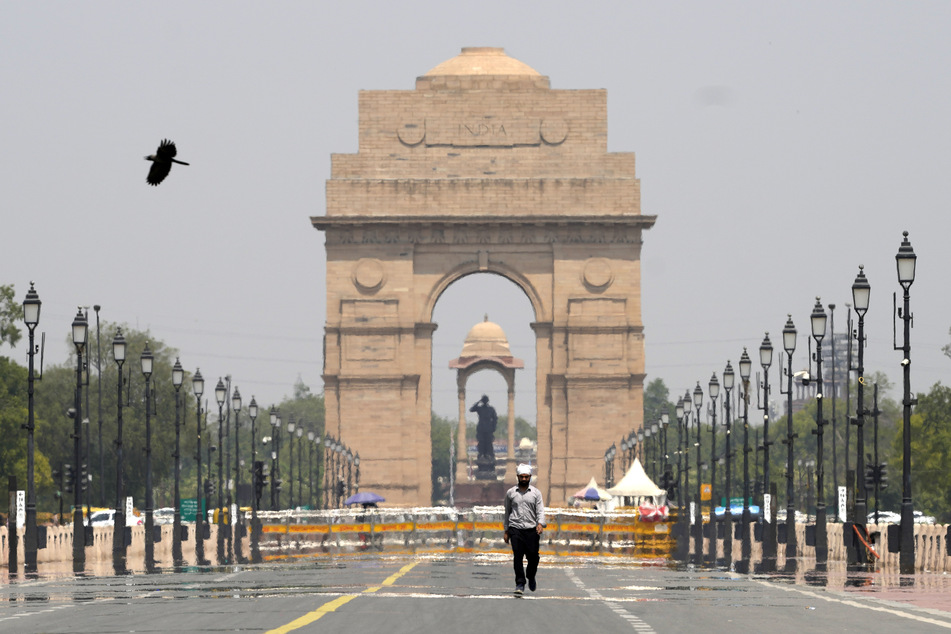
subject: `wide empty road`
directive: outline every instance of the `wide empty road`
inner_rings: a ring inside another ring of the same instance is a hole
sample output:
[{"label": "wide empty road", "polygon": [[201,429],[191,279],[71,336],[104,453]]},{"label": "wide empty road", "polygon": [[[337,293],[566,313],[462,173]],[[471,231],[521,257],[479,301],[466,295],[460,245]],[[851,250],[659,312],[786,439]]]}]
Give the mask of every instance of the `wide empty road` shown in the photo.
[{"label": "wide empty road", "polygon": [[[865,588],[823,588],[821,577],[810,577],[811,584],[784,579],[668,567],[613,559],[542,559],[538,590],[520,599],[513,597],[514,576],[508,558],[500,555],[457,555],[441,557],[359,557],[317,560],[112,577],[14,579],[0,587],[0,632],[408,632],[477,632],[487,634],[522,632],[770,632],[930,632],[951,629],[951,613],[903,600],[901,592],[876,592],[874,575]],[[906,598],[915,594],[914,586],[903,589]]]}]

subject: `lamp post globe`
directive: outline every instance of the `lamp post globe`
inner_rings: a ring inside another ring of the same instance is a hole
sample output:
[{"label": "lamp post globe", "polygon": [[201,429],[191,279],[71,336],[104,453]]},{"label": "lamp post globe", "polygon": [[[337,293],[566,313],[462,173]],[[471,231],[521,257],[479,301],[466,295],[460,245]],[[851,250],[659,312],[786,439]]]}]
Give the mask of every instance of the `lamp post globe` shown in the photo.
[{"label": "lamp post globe", "polygon": [[916,261],[917,257],[908,238],[908,233],[906,230],[903,234],[903,240],[896,255],[896,259],[898,278],[900,284],[907,293],[915,279],[916,271]]}]

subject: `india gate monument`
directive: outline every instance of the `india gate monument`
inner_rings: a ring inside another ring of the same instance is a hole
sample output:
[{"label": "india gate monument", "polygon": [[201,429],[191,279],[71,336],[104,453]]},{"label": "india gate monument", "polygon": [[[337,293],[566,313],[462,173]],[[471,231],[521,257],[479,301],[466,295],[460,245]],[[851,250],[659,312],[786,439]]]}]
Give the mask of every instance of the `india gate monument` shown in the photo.
[{"label": "india gate monument", "polygon": [[[640,296],[640,257],[643,231],[652,227],[656,216],[642,216],[634,153],[607,153],[607,92],[602,89],[552,90],[549,78],[497,48],[466,48],[418,78],[414,90],[366,90],[359,93],[358,152],[332,155],[332,174],[326,185],[326,215],[312,218],[313,227],[325,233],[327,313],[323,368],[327,431],[360,454],[360,487],[382,494],[389,504],[408,506],[431,504],[431,424],[433,313],[442,292],[462,277],[480,272],[503,276],[521,288],[533,307],[536,365],[537,483],[549,505],[558,506],[592,477],[603,478],[605,449],[642,424],[645,359]],[[496,313],[489,297],[483,312]],[[504,409],[505,397],[492,401]]]}]

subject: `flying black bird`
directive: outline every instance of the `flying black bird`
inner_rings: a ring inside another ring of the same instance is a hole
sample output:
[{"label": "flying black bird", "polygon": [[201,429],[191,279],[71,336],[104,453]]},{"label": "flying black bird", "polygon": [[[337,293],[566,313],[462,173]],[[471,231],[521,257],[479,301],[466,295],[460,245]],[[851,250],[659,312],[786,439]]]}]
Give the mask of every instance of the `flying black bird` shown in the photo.
[{"label": "flying black bird", "polygon": [[169,173],[173,162],[184,165],[189,165],[189,163],[174,159],[177,153],[175,143],[165,139],[160,144],[155,154],[146,156],[145,159],[153,162],[147,177],[148,184],[156,186],[162,182]]}]

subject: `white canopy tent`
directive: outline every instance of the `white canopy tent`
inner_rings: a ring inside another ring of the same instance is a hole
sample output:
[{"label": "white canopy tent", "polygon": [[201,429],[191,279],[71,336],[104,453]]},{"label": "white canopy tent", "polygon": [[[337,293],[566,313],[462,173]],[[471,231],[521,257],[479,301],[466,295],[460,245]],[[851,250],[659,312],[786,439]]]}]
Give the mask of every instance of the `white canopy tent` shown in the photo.
[{"label": "white canopy tent", "polygon": [[624,498],[627,506],[637,506],[648,501],[655,505],[663,505],[666,501],[666,491],[655,484],[647,475],[638,458],[635,458],[633,463],[618,484],[608,489],[608,493],[616,498]]}]

